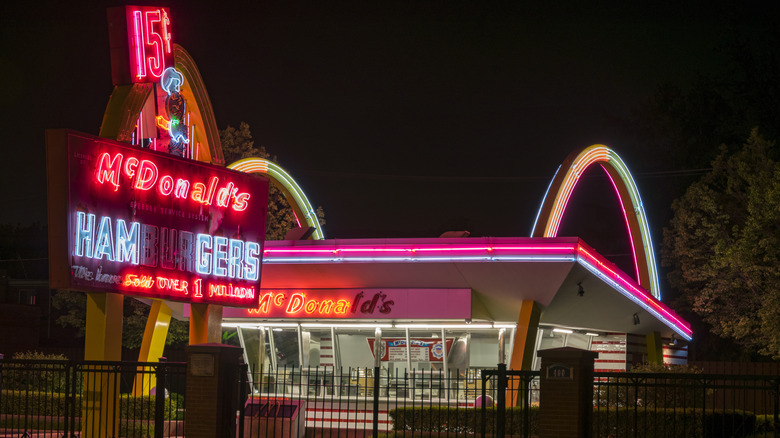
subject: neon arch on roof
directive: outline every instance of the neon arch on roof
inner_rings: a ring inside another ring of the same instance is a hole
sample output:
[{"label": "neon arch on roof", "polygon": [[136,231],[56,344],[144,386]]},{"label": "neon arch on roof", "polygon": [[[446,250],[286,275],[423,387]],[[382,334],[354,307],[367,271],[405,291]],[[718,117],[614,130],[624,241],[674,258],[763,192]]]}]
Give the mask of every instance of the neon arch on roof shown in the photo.
[{"label": "neon arch on roof", "polygon": [[301,220],[303,219],[307,225],[315,229],[312,237],[316,240],[324,239],[324,234],[314,209],[301,188],[287,171],[277,164],[264,158],[253,157],[239,160],[227,166],[229,168],[248,173],[260,173],[268,175],[274,185],[281,190],[293,210],[298,226],[302,225]]},{"label": "neon arch on roof", "polygon": [[[645,210],[634,179],[622,159],[609,147],[597,144],[571,153],[558,169],[545,195],[531,234],[534,237],[557,237],[559,228],[570,198],[582,174],[592,165],[599,164],[606,173],[614,189],[620,205],[625,223],[631,248],[637,282],[643,287],[649,290],[656,299],[661,300],[656,261]],[[563,174],[560,169],[567,169]]]}]

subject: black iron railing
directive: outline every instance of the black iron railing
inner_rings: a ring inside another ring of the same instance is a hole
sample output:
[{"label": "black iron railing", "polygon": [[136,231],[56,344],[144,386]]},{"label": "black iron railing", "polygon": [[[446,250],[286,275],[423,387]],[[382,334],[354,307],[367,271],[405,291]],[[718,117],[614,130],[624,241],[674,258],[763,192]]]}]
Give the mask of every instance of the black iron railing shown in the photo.
[{"label": "black iron railing", "polygon": [[593,435],[599,437],[639,437],[672,436],[689,437],[778,436],[778,399],[780,387],[780,376],[757,376],[654,373],[594,373],[594,400]]},{"label": "black iron railing", "polygon": [[183,434],[185,374],[187,364],[162,362],[156,363],[125,362],[15,360],[0,359],[0,436],[14,436],[37,435],[70,437],[80,435],[83,430],[95,436],[136,437],[159,437]]},{"label": "black iron railing", "polygon": [[[377,376],[372,368],[356,368],[336,369],[332,367],[292,368],[281,367],[275,370],[266,369],[252,373],[242,373],[241,387],[247,389],[248,395],[241,402],[245,407],[240,413],[238,430],[241,437],[277,436],[282,437],[300,437],[307,428],[322,437],[369,436],[376,425],[380,436],[419,436],[424,433],[446,436],[481,436],[484,432],[493,437],[501,426],[505,426],[507,435],[534,436],[528,425],[535,421],[538,396],[538,373],[510,372],[502,382],[495,370],[450,370],[450,375],[434,370],[407,372],[388,372],[382,369]],[[503,397],[505,401],[504,421],[497,421],[498,409],[494,404]],[[502,383],[506,385],[503,391],[498,388]],[[379,409],[373,409],[376,400]]]}]

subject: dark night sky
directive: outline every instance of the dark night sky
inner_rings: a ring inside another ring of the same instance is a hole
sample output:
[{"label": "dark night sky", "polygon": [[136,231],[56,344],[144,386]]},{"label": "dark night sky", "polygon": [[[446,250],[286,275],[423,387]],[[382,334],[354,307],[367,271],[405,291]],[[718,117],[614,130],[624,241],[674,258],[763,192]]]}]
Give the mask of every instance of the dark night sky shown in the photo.
[{"label": "dark night sky", "polygon": [[[313,203],[325,208],[327,238],[436,236],[445,230],[470,230],[473,236],[527,236],[542,195],[558,164],[574,149],[602,142],[616,149],[636,174],[652,218],[668,218],[672,194],[656,192],[651,172],[670,170],[653,158],[654,151],[635,148],[623,133],[623,120],[665,80],[685,84],[698,72],[709,73],[724,65],[716,50],[723,41],[730,14],[713,2],[476,2],[454,1],[201,2],[181,0],[156,2],[171,8],[174,41],[186,48],[197,63],[211,97],[219,128],[249,122],[257,145],[263,145],[299,181]],[[4,1],[0,7],[0,71],[4,158],[0,199],[0,223],[45,221],[44,129],[65,127],[96,134],[111,90],[105,8],[120,2]],[[564,225],[564,233],[584,236],[586,240],[615,239],[615,210],[600,199],[614,195],[601,189],[599,178],[592,178]],[[651,223],[657,245],[665,223]],[[747,27],[760,10],[747,11]]]}]

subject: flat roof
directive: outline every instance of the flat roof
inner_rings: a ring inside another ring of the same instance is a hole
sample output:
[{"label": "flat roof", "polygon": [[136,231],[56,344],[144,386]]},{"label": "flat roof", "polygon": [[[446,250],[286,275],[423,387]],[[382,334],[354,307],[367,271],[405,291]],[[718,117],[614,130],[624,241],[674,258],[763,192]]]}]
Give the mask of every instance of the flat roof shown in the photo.
[{"label": "flat roof", "polygon": [[[517,322],[521,304],[525,300],[534,300],[542,309],[540,324],[578,328],[597,331],[644,334],[656,331],[668,336],[674,333],[687,340],[693,339],[690,324],[654,297],[634,280],[578,238],[500,238],[474,238],[372,239],[265,241],[261,289],[398,288],[468,288],[472,290],[472,318]],[[579,285],[584,289],[584,295],[578,295]]]}]

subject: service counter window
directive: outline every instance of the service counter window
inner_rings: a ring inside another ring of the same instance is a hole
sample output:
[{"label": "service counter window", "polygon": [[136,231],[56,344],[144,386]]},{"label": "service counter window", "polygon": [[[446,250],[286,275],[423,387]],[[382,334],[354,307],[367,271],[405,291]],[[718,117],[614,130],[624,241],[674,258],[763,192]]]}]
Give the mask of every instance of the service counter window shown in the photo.
[{"label": "service counter window", "polygon": [[290,369],[298,367],[302,365],[301,351],[303,346],[304,340],[302,338],[299,343],[299,335],[297,327],[272,327],[270,333],[273,337],[273,343],[275,351],[276,361],[276,366],[278,369],[285,368]]},{"label": "service counter window", "polygon": [[[591,333],[583,332],[562,328],[540,327],[537,334],[537,350],[542,350],[565,347],[572,347],[585,350],[590,350],[593,337],[597,335]],[[541,366],[541,360],[535,356],[534,360],[533,369],[538,370]]]},{"label": "service counter window", "polygon": [[271,347],[268,336],[268,330],[261,327],[244,326],[235,328],[239,340],[239,344],[244,350],[244,355],[245,361],[249,367],[250,372],[255,373],[265,372],[273,366],[271,354]]}]

